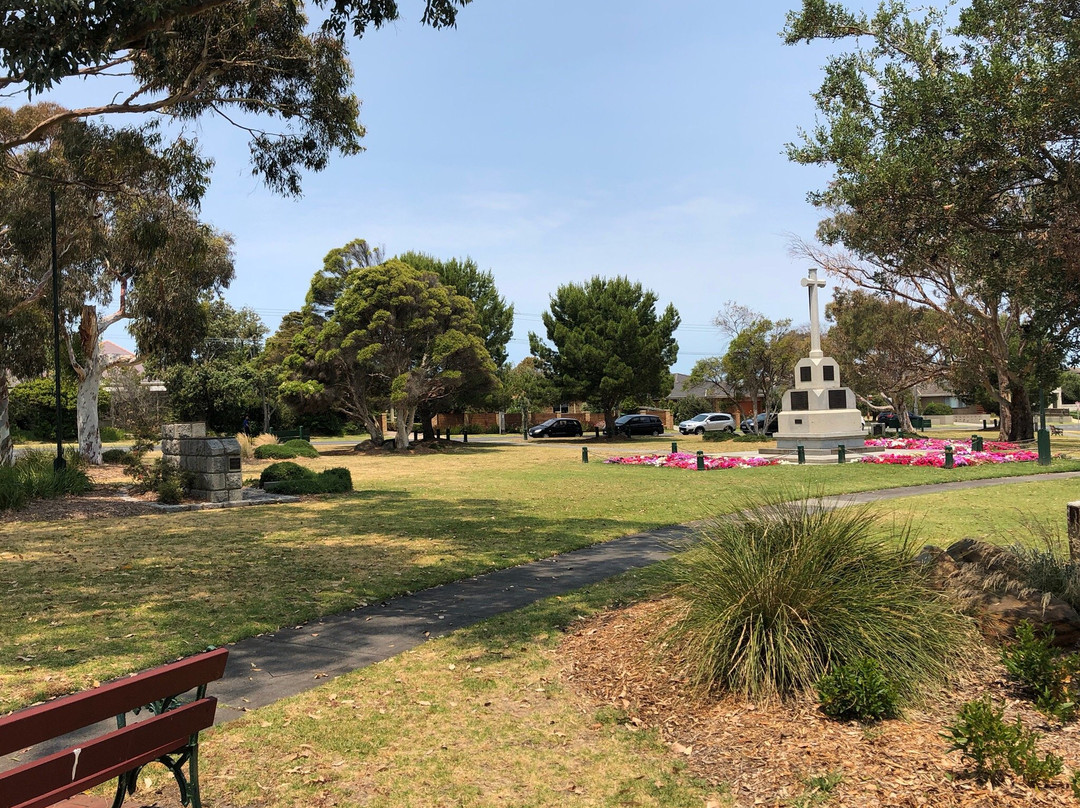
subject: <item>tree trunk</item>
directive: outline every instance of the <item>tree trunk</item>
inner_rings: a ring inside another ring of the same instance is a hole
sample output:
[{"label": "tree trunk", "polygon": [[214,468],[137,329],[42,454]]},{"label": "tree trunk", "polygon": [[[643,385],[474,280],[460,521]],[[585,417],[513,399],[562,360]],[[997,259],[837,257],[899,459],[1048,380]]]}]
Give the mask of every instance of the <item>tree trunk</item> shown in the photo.
[{"label": "tree trunk", "polygon": [[1010,385],[1010,399],[1008,408],[1002,407],[1001,438],[1013,442],[1025,442],[1034,440],[1034,431],[1032,407],[1030,397],[1027,390],[1022,384]]},{"label": "tree trunk", "polygon": [[9,417],[9,388],[6,369],[0,368],[0,467],[14,465],[14,455],[13,440],[11,435]]},{"label": "tree trunk", "polygon": [[84,378],[80,380],[77,393],[77,424],[80,454],[91,464],[100,466],[103,462],[98,417],[98,405],[100,384],[102,375],[99,359],[95,355]]},{"label": "tree trunk", "polygon": [[422,428],[422,441],[434,441],[437,437],[432,423],[433,415],[428,406],[417,407],[417,416]]},{"label": "tree trunk", "polygon": [[365,412],[361,416],[361,420],[365,428],[369,434],[372,442],[377,446],[381,446],[385,440],[380,421],[378,416]]},{"label": "tree trunk", "polygon": [[605,433],[608,438],[615,438],[615,422],[614,409],[604,408],[605,424]]},{"label": "tree trunk", "polygon": [[398,408],[398,428],[395,437],[395,447],[398,449],[407,449],[409,446],[409,428],[402,428],[403,424],[408,425],[412,424],[416,414],[416,407]]}]

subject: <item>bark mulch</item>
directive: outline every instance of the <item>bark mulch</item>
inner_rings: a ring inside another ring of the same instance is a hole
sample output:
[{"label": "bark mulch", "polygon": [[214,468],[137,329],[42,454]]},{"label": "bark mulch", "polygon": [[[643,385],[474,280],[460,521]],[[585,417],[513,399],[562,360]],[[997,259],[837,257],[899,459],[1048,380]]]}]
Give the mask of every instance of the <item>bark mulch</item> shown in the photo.
[{"label": "bark mulch", "polygon": [[[153,506],[155,499],[154,494],[136,495],[130,489],[131,479],[125,475],[120,466],[91,467],[87,471],[94,485],[89,493],[77,496],[71,495],[53,499],[33,499],[23,508],[16,511],[0,511],[0,524],[30,522],[44,522],[66,520],[82,520],[139,516],[159,512]],[[136,497],[140,501],[131,501]]]},{"label": "bark mulch", "polygon": [[[835,722],[822,714],[811,697],[788,704],[753,704],[731,696],[697,698],[691,694],[679,660],[660,640],[669,612],[664,602],[647,602],[605,613],[575,626],[562,643],[563,675],[572,688],[598,705],[613,707],[626,717],[622,725],[627,731],[656,730],[675,753],[684,757],[692,773],[726,790],[736,806],[943,806],[949,808],[1009,808],[1023,806],[1076,806],[1067,778],[1080,764],[1080,727],[1054,725],[1016,695],[990,648],[958,673],[948,689],[932,695],[917,709],[909,709],[903,718],[872,725]],[[988,694],[1007,705],[1006,720],[1021,717],[1025,726],[1045,733],[1039,749],[1063,756],[1066,770],[1050,787],[1035,789],[1012,779],[997,785],[980,785],[971,778],[959,752],[949,753],[940,734],[965,702]],[[811,778],[840,773],[840,781],[827,793],[815,792],[808,782]]]}]

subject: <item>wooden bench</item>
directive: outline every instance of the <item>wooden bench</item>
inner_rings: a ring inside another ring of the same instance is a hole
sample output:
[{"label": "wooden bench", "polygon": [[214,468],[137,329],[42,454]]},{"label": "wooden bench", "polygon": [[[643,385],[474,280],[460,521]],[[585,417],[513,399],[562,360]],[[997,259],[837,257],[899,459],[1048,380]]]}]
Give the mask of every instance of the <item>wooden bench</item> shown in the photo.
[{"label": "wooden bench", "polygon": [[1049,429],[1051,435],[1055,435],[1062,436],[1064,431],[1059,427],[1050,424]]},{"label": "wooden bench", "polygon": [[[0,755],[7,755],[115,717],[117,728],[86,741],[22,764],[0,774],[0,808],[41,808],[53,805],[111,779],[119,778],[112,808],[120,808],[126,796],[135,792],[140,768],[155,760],[166,766],[178,782],[182,804],[201,808],[198,779],[198,733],[213,724],[217,700],[206,696],[206,684],[223,676],[228,649],[216,649],[77,693],[36,705],[0,718]],[[126,713],[146,710],[150,716],[128,725]],[[179,698],[194,689],[196,698],[185,703]]]}]

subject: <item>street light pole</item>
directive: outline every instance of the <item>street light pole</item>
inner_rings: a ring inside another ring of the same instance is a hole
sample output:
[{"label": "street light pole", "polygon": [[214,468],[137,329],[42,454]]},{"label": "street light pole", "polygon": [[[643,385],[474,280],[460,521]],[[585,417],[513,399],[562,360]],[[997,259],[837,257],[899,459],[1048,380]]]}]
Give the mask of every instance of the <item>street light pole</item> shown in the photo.
[{"label": "street light pole", "polygon": [[54,357],[57,456],[54,461],[54,470],[59,471],[66,467],[63,449],[62,424],[61,384],[60,371],[60,332],[59,276],[58,265],[56,204],[55,191],[50,190],[51,228],[52,278]]}]

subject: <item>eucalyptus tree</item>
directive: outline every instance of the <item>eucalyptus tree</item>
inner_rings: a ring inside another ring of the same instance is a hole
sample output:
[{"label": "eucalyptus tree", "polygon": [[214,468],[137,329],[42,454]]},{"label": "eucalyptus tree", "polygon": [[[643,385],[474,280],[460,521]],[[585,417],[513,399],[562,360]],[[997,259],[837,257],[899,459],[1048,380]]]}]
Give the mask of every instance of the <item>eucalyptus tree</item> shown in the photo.
[{"label": "eucalyptus tree", "polygon": [[[102,462],[97,417],[97,399],[102,374],[119,360],[101,354],[100,337],[116,322],[127,320],[142,352],[164,361],[184,353],[190,340],[197,339],[202,323],[197,310],[200,294],[228,283],[233,271],[229,238],[198,220],[194,208],[204,189],[208,165],[188,142],[179,139],[164,147],[154,131],[117,130],[76,120],[53,128],[48,139],[9,155],[8,172],[0,174],[0,193],[4,201],[0,232],[4,237],[5,259],[22,277],[19,307],[39,306],[51,288],[49,277],[51,246],[49,199],[55,193],[58,208],[57,251],[60,269],[66,352],[79,381],[77,414],[80,450],[92,463]],[[13,117],[46,115],[54,107],[40,105],[17,111]],[[115,305],[111,313],[101,314],[98,307]],[[0,115],[0,130],[11,119]]]},{"label": "eucalyptus tree", "polygon": [[788,152],[794,161],[832,167],[834,174],[826,189],[809,195],[812,202],[831,214],[819,226],[818,237],[826,249],[803,244],[800,251],[858,287],[932,309],[948,324],[959,361],[982,368],[981,385],[1000,405],[1002,438],[1024,441],[1034,434],[1029,390],[1034,382],[1051,382],[1064,357],[1075,354],[1080,333],[1080,132],[1080,38],[1075,4],[1056,0],[972,0],[963,7],[910,11],[900,2],[885,2],[870,16],[824,0],[804,0],[801,11],[789,15],[785,36],[789,44],[820,39],[850,41],[848,50],[830,58],[817,100],[818,121]]},{"label": "eucalyptus tree", "polygon": [[[248,133],[252,168],[274,191],[299,194],[302,170],[323,170],[333,152],[358,153],[364,131],[358,121],[359,103],[350,90],[353,76],[347,53],[348,32],[356,37],[401,17],[396,0],[314,0],[324,23],[311,30],[301,2],[293,0],[102,0],[93,3],[39,2],[6,3],[0,14],[0,91],[10,95],[24,92],[30,101],[57,87],[79,81],[93,100],[81,108],[59,109],[44,120],[29,122],[0,136],[0,155],[9,155],[28,144],[41,142],[57,124],[89,118],[164,114],[181,123],[215,115]],[[470,0],[424,0],[420,21],[435,28],[454,26],[458,10]],[[115,77],[127,79],[118,86]]]},{"label": "eucalyptus tree", "polygon": [[[898,415],[903,431],[912,431],[906,402],[918,385],[942,379],[949,372],[948,332],[937,313],[931,308],[914,306],[907,302],[869,294],[861,290],[836,289],[832,301],[826,308],[826,318],[833,323],[827,334],[830,353],[840,364],[841,376],[856,393],[857,397],[872,410],[881,411],[891,409]],[[875,395],[880,396],[888,406],[875,405],[870,398]]]}]

